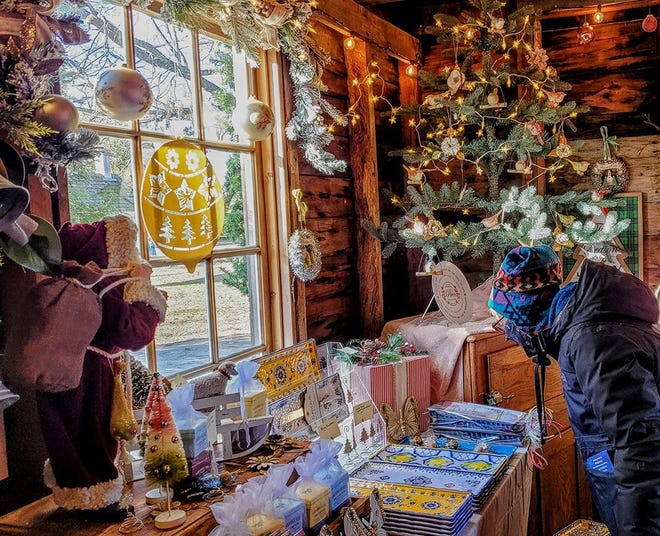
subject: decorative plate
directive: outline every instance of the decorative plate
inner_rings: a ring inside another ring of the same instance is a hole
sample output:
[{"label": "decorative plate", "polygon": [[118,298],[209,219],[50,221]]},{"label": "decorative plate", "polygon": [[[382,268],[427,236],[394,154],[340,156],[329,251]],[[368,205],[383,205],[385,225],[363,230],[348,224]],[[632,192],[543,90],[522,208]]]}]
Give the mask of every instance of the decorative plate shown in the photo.
[{"label": "decorative plate", "polygon": [[471,292],[468,282],[462,272],[452,263],[445,261],[441,261],[434,267],[439,274],[432,274],[432,286],[434,296],[440,310],[447,319],[452,322],[458,324],[467,322],[472,318],[473,306]]}]

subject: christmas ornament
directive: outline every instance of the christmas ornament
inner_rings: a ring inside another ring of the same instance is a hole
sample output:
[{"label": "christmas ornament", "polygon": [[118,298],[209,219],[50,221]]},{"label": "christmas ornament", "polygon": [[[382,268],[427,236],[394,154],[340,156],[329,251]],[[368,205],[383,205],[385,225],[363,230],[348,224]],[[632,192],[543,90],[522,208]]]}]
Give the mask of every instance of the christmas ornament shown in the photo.
[{"label": "christmas ornament", "polygon": [[[137,422],[131,409],[127,401],[121,376],[122,372],[126,367],[126,363],[122,360],[118,360],[114,375],[112,400],[110,422],[110,432],[112,436],[118,440],[124,440],[129,441],[135,437],[137,433]],[[127,357],[125,356],[120,359]]]},{"label": "christmas ornament", "polygon": [[287,3],[280,3],[268,0],[263,0],[260,2],[255,3],[256,7],[256,11],[255,16],[266,25],[278,28],[284,25],[291,17],[293,13],[293,7]]},{"label": "christmas ornament", "polygon": [[578,41],[579,45],[585,45],[590,43],[594,39],[595,35],[593,28],[586,20],[583,25],[579,29],[577,33]]},{"label": "christmas ornament", "polygon": [[455,156],[459,153],[460,149],[460,143],[458,139],[453,137],[448,137],[443,140],[441,144],[441,148],[444,153],[448,156]]},{"label": "christmas ornament", "polygon": [[467,322],[471,319],[473,310],[471,291],[469,285],[462,272],[452,263],[446,261],[442,261],[436,265],[432,279],[433,294],[439,309],[448,321],[458,324]]},{"label": "christmas ornament", "polygon": [[450,73],[447,80],[447,84],[452,94],[456,93],[461,86],[462,86],[465,81],[465,76],[458,68],[454,68]]},{"label": "christmas ornament", "polygon": [[656,17],[650,12],[645,18],[642,23],[642,29],[646,32],[651,33],[656,30],[658,26],[658,22]]},{"label": "christmas ornament", "polygon": [[167,256],[184,264],[190,273],[194,271],[196,264],[210,254],[222,233],[224,221],[224,199],[221,185],[205,154],[198,146],[183,140],[176,140],[164,144],[153,155],[146,167],[141,186],[140,201],[143,217],[150,236],[158,248]]},{"label": "christmas ornament", "polygon": [[164,391],[163,380],[159,373],[154,373],[145,411],[148,415],[144,470],[146,482],[151,485],[165,486],[167,497],[167,511],[160,514],[154,520],[156,528],[165,529],[176,527],[184,523],[186,515],[184,511],[171,508],[169,487],[189,475],[183,445]]},{"label": "christmas ornament", "polygon": [[625,164],[623,160],[618,158],[612,158],[610,147],[616,148],[618,145],[616,141],[616,136],[609,136],[607,127],[603,126],[600,129],[603,140],[603,159],[596,162],[591,165],[590,176],[593,188],[598,191],[603,190],[613,193],[621,192],[625,190],[628,180],[628,172]]},{"label": "christmas ornament", "polygon": [[424,182],[425,176],[424,172],[420,169],[413,166],[408,166],[404,164],[403,167],[406,172],[407,178],[407,184],[411,185],[415,185],[419,186]]},{"label": "christmas ornament", "polygon": [[318,241],[313,233],[305,228],[305,217],[307,210],[307,205],[302,199],[302,190],[296,189],[291,192],[294,197],[298,211],[299,228],[294,231],[289,240],[288,249],[290,267],[295,276],[305,283],[314,280],[320,272],[321,268],[321,253]]},{"label": "christmas ornament", "polygon": [[79,114],[73,103],[60,95],[46,95],[43,99],[45,103],[35,110],[34,115],[34,120],[58,133],[63,133],[70,132],[77,129],[79,122]]},{"label": "christmas ornament", "polygon": [[135,70],[123,66],[108,69],[100,75],[95,88],[95,97],[97,105],[108,117],[121,121],[137,120],[144,116],[150,108],[153,101],[153,95],[147,80]]},{"label": "christmas ornament", "polygon": [[243,133],[252,141],[259,141],[265,139],[272,133],[275,123],[274,115],[269,106],[253,97],[254,96],[250,96],[244,105],[239,104],[234,111],[232,117],[234,127],[239,131]]}]

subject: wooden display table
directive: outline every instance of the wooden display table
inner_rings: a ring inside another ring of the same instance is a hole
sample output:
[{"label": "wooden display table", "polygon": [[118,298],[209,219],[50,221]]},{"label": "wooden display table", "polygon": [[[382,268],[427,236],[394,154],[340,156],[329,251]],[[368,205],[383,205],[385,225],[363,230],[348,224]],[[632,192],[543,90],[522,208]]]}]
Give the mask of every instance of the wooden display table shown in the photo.
[{"label": "wooden display table", "polygon": [[[474,514],[461,536],[489,536],[494,534],[523,535],[527,524],[532,477],[526,454],[516,454],[511,459],[505,475],[482,508]],[[23,507],[0,518],[0,535],[59,536],[119,536],[119,524],[82,521],[56,506],[50,495]],[[199,502],[186,504],[187,516],[185,524],[177,528],[169,530],[160,530],[149,524],[133,534],[137,536],[206,536],[217,524],[212,514],[208,503]],[[144,503],[145,486],[142,480],[133,483],[134,502],[137,516],[143,519],[149,516],[150,507]],[[368,507],[368,497],[354,501],[353,506],[359,513]],[[298,456],[301,451],[290,451],[281,458],[284,463]],[[335,534],[339,534],[340,520],[336,519],[330,526]],[[243,473],[236,478],[240,481],[245,481],[255,473]]]}]

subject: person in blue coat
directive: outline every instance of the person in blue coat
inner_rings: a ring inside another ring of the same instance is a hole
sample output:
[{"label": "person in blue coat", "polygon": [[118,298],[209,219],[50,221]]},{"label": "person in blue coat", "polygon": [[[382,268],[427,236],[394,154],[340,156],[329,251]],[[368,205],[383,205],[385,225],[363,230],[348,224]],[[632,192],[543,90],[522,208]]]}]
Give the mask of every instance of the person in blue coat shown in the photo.
[{"label": "person in blue coat", "polygon": [[658,303],[650,288],[638,278],[603,264],[586,261],[582,265],[578,281],[562,286],[561,261],[549,246],[516,247],[507,254],[495,278],[489,304],[491,309],[506,320],[505,334],[522,347],[530,357],[538,356],[540,349],[558,360],[568,413],[596,508],[613,536],[660,535],[660,327],[656,324],[658,317]]}]

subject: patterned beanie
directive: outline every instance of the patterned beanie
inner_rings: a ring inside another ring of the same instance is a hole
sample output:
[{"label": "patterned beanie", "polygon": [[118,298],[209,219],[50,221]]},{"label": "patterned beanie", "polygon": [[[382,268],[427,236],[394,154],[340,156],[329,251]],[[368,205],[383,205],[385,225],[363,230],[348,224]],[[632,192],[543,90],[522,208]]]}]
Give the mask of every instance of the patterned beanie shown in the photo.
[{"label": "patterned beanie", "polygon": [[532,247],[522,246],[514,248],[505,257],[493,283],[493,287],[488,304],[492,310],[519,326],[534,328],[543,324],[547,318],[548,311],[562,281],[562,270],[561,263],[557,255],[549,246],[542,245]]}]

